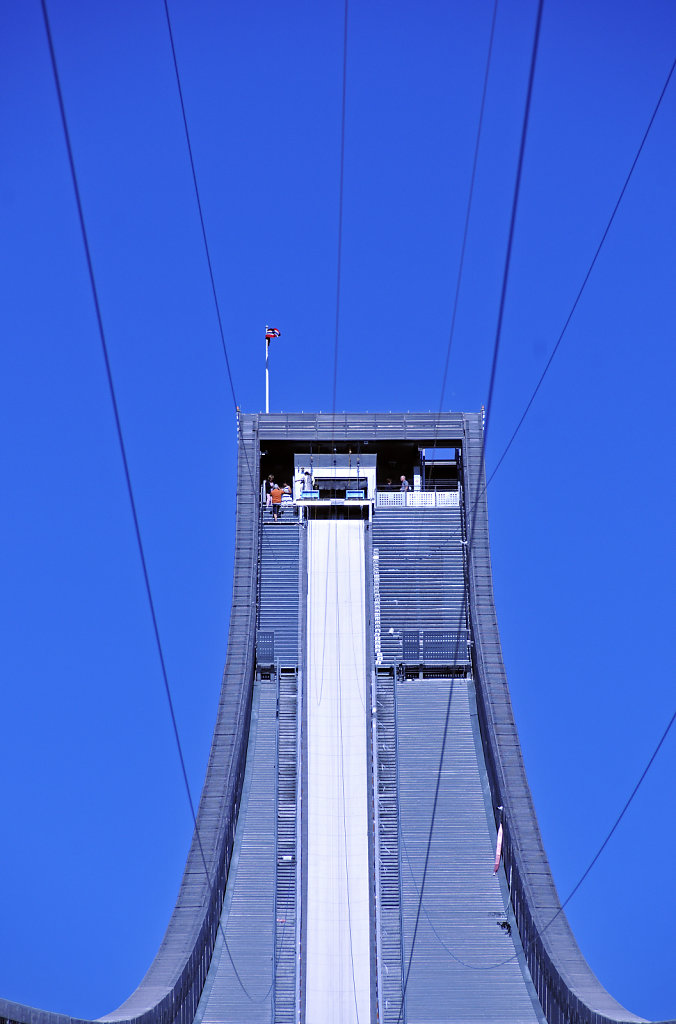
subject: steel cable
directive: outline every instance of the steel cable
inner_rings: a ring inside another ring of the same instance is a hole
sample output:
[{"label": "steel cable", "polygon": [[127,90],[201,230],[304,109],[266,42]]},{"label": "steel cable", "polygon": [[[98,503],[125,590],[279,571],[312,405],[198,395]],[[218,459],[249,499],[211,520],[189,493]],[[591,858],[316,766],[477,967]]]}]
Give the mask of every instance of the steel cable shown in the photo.
[{"label": "steel cable", "polygon": [[[493,353],[486,408],[486,418],[479,465],[483,466],[484,456],[489,424],[489,417],[495,383],[511,258],[523,166],[539,41],[543,6],[543,0],[539,0],[532,47],[526,99],[522,123],[516,178],[514,187],[508,237]],[[432,814],[428,836],[427,848],[414,929],[404,982],[398,1024],[402,1018],[419,925],[432,840],[443,761],[447,740],[453,687],[451,686],[449,694]],[[469,564],[475,530],[479,488],[482,474],[480,469],[477,482],[477,498],[474,504],[472,520],[467,542],[467,560]]]},{"label": "steel cable", "polygon": [[[41,0],[41,4],[64,136],[88,271],[107,380],[123,467],[126,486],[152,625],[171,722],[195,836],[209,887],[213,892],[213,886],[197,824],[197,817],[188,778],[185,760],[179,733],[153,595],[151,587],[135,498],[133,489],[115,389],[88,237],[68,124],[46,1]],[[240,983],[244,987],[233,963],[233,967]]]},{"label": "steel cable", "polygon": [[491,483],[509,451],[527,416],[555,357],[585,289],[609,232],[632,176],[676,67],[676,58],[671,66],[664,84],[618,197],[589,266],[553,349],[521,416],[507,444],[501,454],[486,483],[486,488]]},{"label": "steel cable", "polygon": [[[184,754],[180,737],[154,600],[149,575],[121,421],[91,253],[68,123],[46,0],[41,0],[42,11],[67,153],[94,307],[123,469],[141,567],[170,718],[195,837],[209,890],[212,895],[216,886],[211,878],[201,837],[197,824],[197,815],[190,788]],[[234,387],[218,303],[194,169],[177,66],[177,76],[195,186],[209,269],[218,316],[219,329],[233,401],[237,410]],[[257,1002],[246,989],[235,964],[219,918],[219,929],[236,977],[247,998],[253,1002]],[[252,482],[253,478],[245,446],[242,444]],[[266,999],[274,983],[274,974],[273,981],[262,1001]],[[171,43],[175,62],[175,55],[172,36]],[[165,0],[165,9],[169,18]]]},{"label": "steel cable", "polygon": [[444,400],[452,345],[454,337],[465,259],[474,192],[485,109],[493,48],[498,6],[498,0],[494,0],[489,39],[484,75],[478,122],[473,157],[460,254],[446,355],[443,372],[439,406],[439,415],[442,411]]}]

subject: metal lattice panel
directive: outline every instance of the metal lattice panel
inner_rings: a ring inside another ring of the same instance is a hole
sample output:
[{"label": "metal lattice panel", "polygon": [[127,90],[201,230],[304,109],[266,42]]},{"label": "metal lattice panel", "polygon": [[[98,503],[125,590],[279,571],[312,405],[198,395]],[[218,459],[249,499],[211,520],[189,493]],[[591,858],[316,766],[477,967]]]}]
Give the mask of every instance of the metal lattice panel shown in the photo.
[{"label": "metal lattice panel", "polygon": [[299,522],[291,515],[274,524],[267,513],[261,531],[260,577],[259,588],[259,633],[272,633],[274,637],[274,659],[284,666],[295,667],[298,663],[298,575],[299,553]]},{"label": "metal lattice panel", "polygon": [[[472,727],[473,705],[471,682],[462,678],[398,683],[396,707],[399,764],[402,853],[402,899],[405,969],[408,970],[426,862],[427,870],[406,999],[408,1024],[436,1021],[475,1021],[487,1024],[542,1024],[543,1016],[533,1005],[534,992],[526,983],[513,938],[498,925],[506,914],[499,879],[493,872],[495,834],[487,819],[481,775],[483,768]],[[449,699],[451,709],[438,793],[436,788]],[[433,812],[434,820],[429,858],[427,854]]]},{"label": "metal lattice panel", "polygon": [[275,975],[274,1024],[294,1024],[297,1017],[297,965],[296,944],[298,908],[297,879],[297,823],[298,751],[297,747],[298,725],[298,678],[295,672],[281,671],[278,685],[277,768],[276,855],[275,950],[276,970]]},{"label": "metal lattice panel", "polygon": [[241,814],[238,824],[235,849],[221,920],[227,950],[220,932],[194,1024],[269,1024],[272,1011],[275,893],[276,743],[276,721],[277,695],[275,682],[258,680],[256,688]]},{"label": "metal lattice panel", "polygon": [[420,660],[420,630],[409,631],[405,629],[402,633],[402,656],[404,661],[417,662]]},{"label": "metal lattice panel", "polygon": [[[418,636],[418,646],[422,647],[420,633],[436,630],[457,634],[466,628],[465,587],[461,509],[457,508],[431,508],[427,509],[377,509],[373,522],[373,542],[379,553],[380,642],[382,663],[392,665],[402,660],[417,660],[421,651],[415,652],[414,633]],[[405,636],[407,654],[402,653]]]},{"label": "metal lattice panel", "polygon": [[256,641],[256,658],[258,666],[269,666],[274,664],[275,658],[275,635],[273,630],[258,630]]},{"label": "metal lattice panel", "polygon": [[394,672],[380,672],[376,679],[376,737],[378,849],[378,867],[377,871],[380,933],[379,938],[381,969],[380,1013],[383,1024],[400,1024],[403,983],[400,866],[399,813],[394,695]]},{"label": "metal lattice panel", "polygon": [[423,630],[422,635],[422,656],[424,662],[442,662],[445,664],[469,665],[469,648],[467,630],[462,632],[443,630]]}]

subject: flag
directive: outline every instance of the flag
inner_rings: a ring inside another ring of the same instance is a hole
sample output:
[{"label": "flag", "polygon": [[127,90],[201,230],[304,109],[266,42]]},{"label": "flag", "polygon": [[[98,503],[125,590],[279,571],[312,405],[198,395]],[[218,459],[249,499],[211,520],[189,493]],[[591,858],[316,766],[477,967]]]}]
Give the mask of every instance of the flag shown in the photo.
[{"label": "flag", "polygon": [[265,336],[268,341],[281,336],[281,332],[275,328],[266,327],[266,332]]},{"label": "flag", "polygon": [[503,826],[501,821],[498,829],[494,869],[494,874],[496,874],[500,865],[503,837]]}]

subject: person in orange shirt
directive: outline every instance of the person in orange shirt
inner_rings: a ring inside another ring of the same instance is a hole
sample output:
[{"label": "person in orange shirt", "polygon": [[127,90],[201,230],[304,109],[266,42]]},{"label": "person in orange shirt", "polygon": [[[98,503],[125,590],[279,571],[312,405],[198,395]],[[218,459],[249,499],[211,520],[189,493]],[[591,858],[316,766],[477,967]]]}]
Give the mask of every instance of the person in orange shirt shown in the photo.
[{"label": "person in orange shirt", "polygon": [[281,515],[282,490],[279,486],[275,484],[271,491],[271,502],[274,522],[278,522],[278,515]]}]

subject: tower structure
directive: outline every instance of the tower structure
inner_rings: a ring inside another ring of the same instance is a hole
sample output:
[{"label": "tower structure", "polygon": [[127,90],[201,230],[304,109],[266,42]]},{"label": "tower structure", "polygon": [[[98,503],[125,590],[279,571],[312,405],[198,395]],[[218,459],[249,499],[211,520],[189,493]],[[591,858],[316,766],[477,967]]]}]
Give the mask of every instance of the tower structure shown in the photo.
[{"label": "tower structure", "polygon": [[[585,961],[562,911],[538,829],[512,713],[493,600],[480,414],[240,415],[238,427],[237,507],[233,593],[227,660],[206,780],[181,888],[163,943],[140,986],[121,1007],[103,1020],[147,1024],[263,1022],[494,1022],[501,1024],[614,1024],[638,1020],[605,991]],[[69,1018],[0,1000],[0,1024],[66,1024]],[[273,508],[265,483],[270,477],[287,489]]]}]

